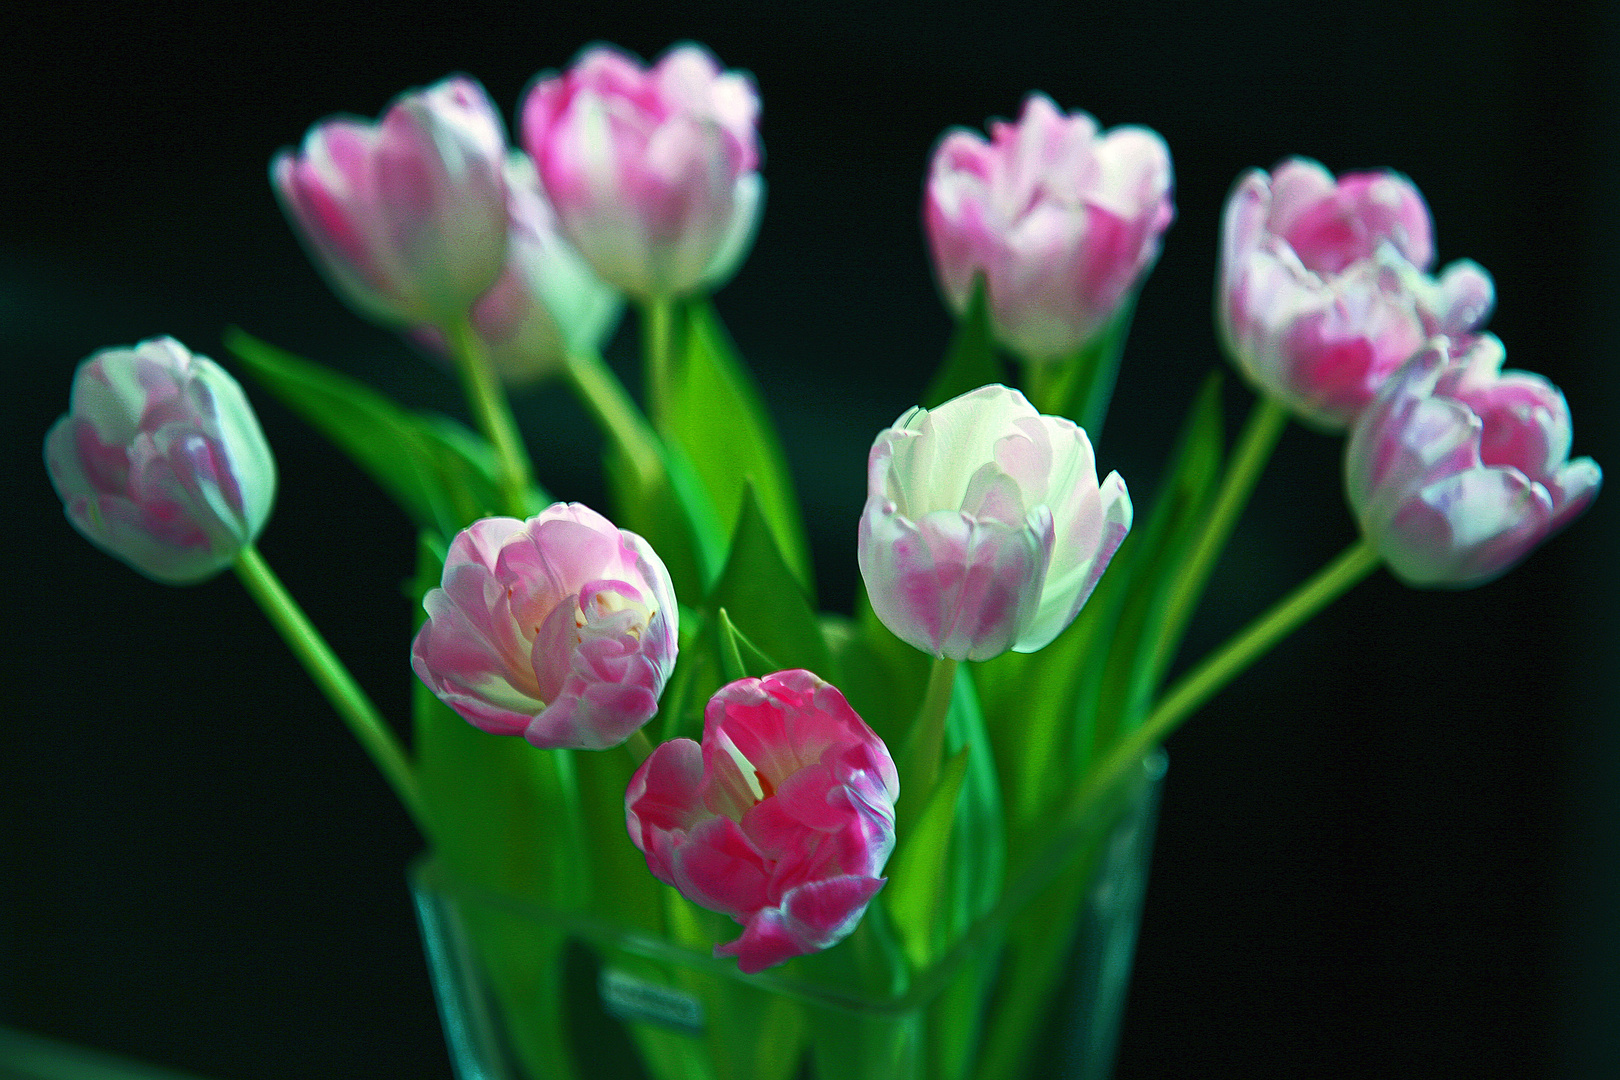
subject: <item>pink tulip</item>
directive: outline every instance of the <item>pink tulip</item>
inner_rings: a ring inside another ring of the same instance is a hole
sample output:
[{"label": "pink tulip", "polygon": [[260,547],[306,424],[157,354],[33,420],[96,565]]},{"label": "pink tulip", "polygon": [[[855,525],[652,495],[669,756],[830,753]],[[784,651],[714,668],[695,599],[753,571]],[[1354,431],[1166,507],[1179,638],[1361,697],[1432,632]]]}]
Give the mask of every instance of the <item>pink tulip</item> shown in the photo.
[{"label": "pink tulip", "polygon": [[1319,163],[1296,157],[1282,163],[1271,176],[1254,169],[1241,177],[1228,201],[1223,222],[1218,319],[1230,353],[1257,390],[1278,399],[1311,425],[1336,432],[1347,427],[1390,375],[1433,335],[1465,336],[1482,325],[1495,302],[1492,281],[1483,269],[1466,259],[1451,264],[1438,279],[1428,276],[1435,258],[1429,210],[1411,181],[1391,171],[1352,173],[1335,180]]},{"label": "pink tulip", "polygon": [[899,794],[897,771],[885,745],[850,707],[840,692],[808,671],[793,670],[736,681],[720,689],[707,704],[702,744],[680,738],[660,745],[633,776],[626,794],[626,827],[654,875],[700,906],[729,915],[745,928],[740,939],[714,947],[715,956],[736,956],[742,972],[754,973],[800,955],[826,949],[849,935],[885,879],[879,876],[894,846],[894,803]]},{"label": "pink tulip", "polygon": [[461,531],[450,546],[440,586],[423,597],[429,617],[412,644],[412,668],[437,696],[476,727],[495,734],[522,735],[535,746],[599,749],[620,745],[654,714],[677,653],[678,613],[669,574],[648,543],[581,504],[556,503],[524,523],[512,518],[485,518]]},{"label": "pink tulip", "polygon": [[1485,583],[1506,571],[1585,509],[1601,486],[1601,470],[1589,457],[1570,461],[1571,419],[1563,394],[1541,375],[1500,369],[1505,354],[1499,340],[1487,333],[1476,338],[1461,358],[1452,359],[1447,341],[1437,338],[1388,380],[1352,429],[1345,457],[1347,494],[1364,532],[1396,576],[1411,585],[1467,587]]},{"label": "pink tulip", "polygon": [[[506,263],[495,285],[472,305],[472,323],[495,370],[510,385],[524,385],[557,373],[570,350],[598,350],[615,327],[623,308],[623,296],[599,279],[559,232],[554,213],[543,192],[531,160],[519,150],[509,152],[505,172],[509,219]],[[426,324],[410,332],[415,341],[439,356],[448,355],[445,340],[438,328]]]},{"label": "pink tulip", "polygon": [[757,120],[760,102],[751,78],[743,72],[723,71],[714,57],[698,45],[673,47],[650,70],[625,52],[606,45],[587,49],[564,74],[546,73],[529,89],[521,110],[522,135],[565,233],[602,278],[638,298],[670,297],[718,287],[731,275],[752,241],[763,198]]},{"label": "pink tulip", "polygon": [[978,274],[986,278],[991,319],[1000,342],[1029,361],[1048,361],[1070,354],[1093,339],[1111,320],[1158,256],[1162,234],[1173,219],[1171,158],[1163,139],[1147,128],[1126,126],[1101,134],[1094,119],[1081,111],[1063,115],[1045,95],[1031,94],[1017,123],[991,122],[989,143],[975,132],[960,129],[947,132],[934,153],[924,200],[924,221],[939,282],[951,306],[959,315],[966,309]]},{"label": "pink tulip", "polygon": [[46,466],[71,522],[92,543],[152,579],[169,584],[189,584],[207,579],[234,562],[241,549],[255,539],[268,519],[276,483],[275,464],[254,413],[236,381],[209,358],[192,354],[174,339],[161,336],[128,348],[106,348],[81,363],[75,375],[69,412],[52,425],[45,442]]},{"label": "pink tulip", "polygon": [[1066,418],[1039,415],[1020,393],[998,384],[977,389],[930,410],[913,407],[877,437],[868,458],[868,495],[859,529],[858,560],[874,612],[894,634],[924,652],[955,659],[987,660],[1009,649],[1029,653],[1045,646],[1074,620],[1131,526],[1132,506],[1123,480],[1114,472],[1099,486],[1090,444],[1085,431]]},{"label": "pink tulip", "polygon": [[300,151],[282,150],[271,163],[272,183],[289,219],[337,293],[366,316],[389,325],[446,324],[466,315],[469,305],[494,284],[505,257],[507,214],[502,169],[507,147],[502,122],[481,85],[466,76],[456,76],[397,97],[377,123],[340,115],[311,127]]}]

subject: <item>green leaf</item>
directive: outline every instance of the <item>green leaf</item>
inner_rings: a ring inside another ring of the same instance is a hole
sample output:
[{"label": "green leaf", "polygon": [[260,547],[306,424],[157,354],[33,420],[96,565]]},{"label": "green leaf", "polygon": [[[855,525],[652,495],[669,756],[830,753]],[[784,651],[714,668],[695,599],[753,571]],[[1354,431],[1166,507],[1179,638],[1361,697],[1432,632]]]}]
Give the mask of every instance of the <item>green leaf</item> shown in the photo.
[{"label": "green leaf", "polygon": [[745,369],[708,300],[695,300],[679,306],[683,323],[663,415],[654,418],[659,431],[681,452],[702,484],[722,522],[735,522],[742,507],[744,488],[751,485],[776,544],[804,593],[814,598],[814,580],[809,548],[786,459],[754,379]]},{"label": "green leaf", "polygon": [[[387,492],[415,523],[448,537],[500,505],[493,452],[484,439],[447,417],[408,410],[361,382],[293,355],[233,327],[225,334],[225,342],[251,375],[347,454]],[[550,501],[545,492],[535,489],[530,502],[535,511]]]},{"label": "green leaf", "polygon": [[905,953],[914,970],[922,970],[932,961],[945,937],[936,922],[946,896],[946,871],[951,852],[950,839],[957,814],[958,796],[967,770],[970,751],[964,747],[944,765],[932,791],[913,795],[927,799],[913,827],[887,868],[889,881],[882,894]]},{"label": "green leaf", "polygon": [[745,678],[762,678],[766,675],[782,670],[781,666],[761,651],[741,633],[729,619],[727,611],[723,607],[718,610],[721,665],[724,679],[729,683]]},{"label": "green leaf", "polygon": [[1006,867],[1007,839],[998,776],[973,675],[966,663],[957,668],[951,704],[946,718],[945,747],[947,753],[969,752],[968,766],[956,805],[956,822],[951,835],[950,880],[951,916],[948,927],[951,942],[987,912],[999,899]]},{"label": "green leaf", "polygon": [[1124,299],[1114,318],[1096,337],[1069,356],[1053,362],[1029,365],[1026,374],[1028,397],[1041,414],[1067,416],[1085,429],[1094,446],[1100,442],[1104,422],[1115,384],[1124,346],[1131,325],[1137,294],[1133,292]]},{"label": "green leaf", "polygon": [[[731,544],[730,558],[709,602],[709,610],[726,609],[728,621],[744,632],[758,652],[786,668],[805,668],[837,686],[840,675],[832,661],[815,612],[776,544],[774,535],[751,485],[745,484],[741,510]],[[719,659],[718,628],[720,619],[713,619],[713,641],[709,646],[717,651],[716,674],[724,669]]]},{"label": "green leaf", "polygon": [[924,394],[921,404],[926,408],[932,409],[942,403],[984,385],[1006,381],[1005,369],[997,354],[988,312],[987,288],[983,275],[978,275],[967,309],[958,323],[945,357]]}]

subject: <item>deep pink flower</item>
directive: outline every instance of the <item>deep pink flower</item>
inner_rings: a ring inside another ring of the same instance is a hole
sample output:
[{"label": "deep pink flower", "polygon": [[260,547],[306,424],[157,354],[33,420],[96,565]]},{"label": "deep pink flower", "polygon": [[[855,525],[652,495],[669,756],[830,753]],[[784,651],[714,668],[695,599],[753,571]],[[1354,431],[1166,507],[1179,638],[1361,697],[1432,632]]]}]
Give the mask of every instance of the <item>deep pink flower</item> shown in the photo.
[{"label": "deep pink flower", "polygon": [[450,546],[440,586],[423,597],[429,617],[412,644],[412,669],[437,696],[475,726],[495,734],[522,735],[535,746],[599,749],[621,744],[654,714],[677,653],[678,613],[669,574],[647,542],[582,505],[556,503],[526,522],[500,517],[482,519],[460,532]]},{"label": "deep pink flower", "polygon": [[1040,415],[1017,390],[991,384],[931,409],[913,408],[877,436],[869,455],[867,499],[859,528],[858,561],[874,611],[895,636],[932,655],[984,661],[1010,649],[1029,653],[1045,646],[1074,620],[1130,528],[1133,505],[1117,472],[1098,485],[1092,449],[1085,431],[1066,418]]},{"label": "deep pink flower", "polygon": [[103,349],[78,365],[69,411],[52,426],[45,441],[45,465],[71,522],[93,544],[151,578],[172,585],[206,580],[234,562],[241,548],[255,539],[268,519],[276,483],[275,464],[254,413],[236,381],[209,358],[192,354],[174,339],[161,336],[128,348]]},{"label": "deep pink flower", "polygon": [[348,116],[333,117],[311,127],[298,154],[284,149],[272,159],[271,181],[285,211],[312,256],[338,293],[365,315],[389,325],[445,324],[466,314],[469,306],[495,282],[505,255],[507,215],[502,169],[507,147],[503,124],[480,84],[464,75],[399,96],[375,123]]},{"label": "deep pink flower", "polygon": [[1028,361],[1056,360],[1086,344],[1109,322],[1158,256],[1162,234],[1173,219],[1171,157],[1162,139],[1148,128],[1125,126],[1100,134],[1094,118],[1080,111],[1063,115],[1048,97],[1031,94],[1017,123],[991,122],[990,141],[965,128],[949,131],[934,152],[925,194],[924,221],[938,278],[951,307],[960,315],[968,304],[977,274],[986,276],[991,321],[1001,342]]},{"label": "deep pink flower", "polygon": [[[509,223],[506,263],[494,286],[474,303],[470,317],[494,370],[510,385],[528,384],[558,372],[570,350],[598,350],[614,328],[623,310],[623,296],[599,278],[559,232],[554,213],[540,185],[531,159],[516,149],[508,154],[505,172]],[[424,324],[410,334],[420,344],[440,356],[448,355],[445,340],[438,328]]]},{"label": "deep pink flower", "polygon": [[1362,528],[1396,576],[1411,585],[1466,587],[1481,584],[1503,573],[1585,509],[1601,486],[1601,469],[1588,457],[1570,461],[1571,417],[1562,393],[1542,376],[1522,371],[1500,371],[1505,353],[1497,337],[1479,335],[1460,358],[1451,359],[1449,342],[1437,338],[1390,378],[1353,427],[1345,457],[1347,494]]},{"label": "deep pink flower", "polygon": [[1293,157],[1269,175],[1257,169],[1242,175],[1228,200],[1223,221],[1218,319],[1229,350],[1251,383],[1320,429],[1343,430],[1372,398],[1384,381],[1433,335],[1465,336],[1483,324],[1495,301],[1491,279],[1479,265],[1465,259],[1449,265],[1437,280],[1429,275],[1435,257],[1429,208],[1408,179],[1388,170],[1346,174],[1337,180],[1315,161]]},{"label": "deep pink flower", "polygon": [[724,70],[707,50],[689,43],[670,49],[651,69],[616,47],[598,46],[585,50],[564,74],[544,73],[527,93],[521,111],[521,134],[566,234],[602,278],[638,298],[677,296],[718,287],[729,277],[751,244],[763,198],[757,121],[760,101],[750,75]]},{"label": "deep pink flower", "polygon": [[745,928],[741,938],[715,947],[715,956],[737,956],[740,970],[752,974],[796,956],[829,948],[849,934],[886,879],[880,876],[894,845],[894,804],[899,792],[897,772],[887,749],[836,689],[806,670],[792,670],[728,684],[707,704],[702,744],[680,738],[660,745],[633,776],[626,795],[627,828],[653,874],[696,904],[731,916]]}]

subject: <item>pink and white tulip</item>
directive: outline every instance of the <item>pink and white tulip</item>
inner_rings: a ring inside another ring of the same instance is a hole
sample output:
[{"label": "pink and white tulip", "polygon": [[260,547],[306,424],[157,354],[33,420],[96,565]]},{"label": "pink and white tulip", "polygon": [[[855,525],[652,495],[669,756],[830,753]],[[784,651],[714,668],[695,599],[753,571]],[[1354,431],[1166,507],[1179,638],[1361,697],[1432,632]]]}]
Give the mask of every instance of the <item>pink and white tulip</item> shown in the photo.
[{"label": "pink and white tulip", "polygon": [[1279,400],[1313,427],[1343,431],[1368,404],[1386,379],[1433,335],[1466,336],[1483,324],[1495,303],[1491,277],[1471,260],[1454,261],[1437,279],[1429,274],[1435,258],[1431,218],[1424,200],[1408,179],[1389,170],[1346,174],[1337,180],[1317,162],[1293,157],[1269,175],[1257,169],[1242,175],[1228,200],[1223,221],[1218,318],[1229,352],[1256,389]]},{"label": "pink and white tulip", "polygon": [[[623,295],[599,279],[562,235],[529,156],[514,150],[508,154],[505,170],[509,223],[505,266],[493,287],[474,303],[470,318],[494,370],[510,385],[525,385],[557,373],[571,350],[599,350],[616,325],[623,310]],[[410,336],[439,356],[448,355],[445,340],[438,328],[428,325],[416,328]]]},{"label": "pink and white tulip", "polygon": [[714,947],[715,956],[736,956],[742,972],[754,973],[800,955],[826,949],[849,935],[886,879],[880,876],[894,845],[894,803],[899,793],[898,773],[887,749],[836,689],[806,670],[791,670],[725,685],[707,703],[702,744],[679,738],[658,746],[632,777],[626,796],[626,827],[654,875],[700,906],[729,915],[745,928],[740,939]]},{"label": "pink and white tulip", "polygon": [[1353,427],[1345,457],[1347,495],[1364,532],[1396,576],[1410,585],[1470,587],[1501,575],[1584,510],[1601,486],[1601,469],[1588,457],[1570,461],[1571,417],[1562,393],[1540,374],[1500,370],[1505,353],[1499,340],[1488,333],[1475,339],[1464,354],[1453,360],[1449,343],[1437,338],[1390,378]]},{"label": "pink and white tulip", "polygon": [[1000,342],[1028,361],[1049,361],[1071,354],[1094,338],[1112,319],[1158,257],[1162,234],[1174,218],[1170,151],[1160,136],[1145,127],[1123,126],[1101,134],[1094,118],[1082,112],[1061,113],[1049,97],[1031,94],[1017,123],[991,122],[989,142],[975,132],[958,128],[947,133],[934,152],[924,200],[924,221],[937,277],[950,306],[960,315],[968,306],[977,276],[985,276],[992,325]]},{"label": "pink and white tulip", "polygon": [[1085,431],[1066,418],[1040,415],[1018,391],[990,384],[928,410],[915,406],[877,436],[868,459],[868,495],[859,529],[858,561],[875,614],[897,637],[934,656],[983,661],[1007,651],[1032,652],[1045,646],[1075,619],[1131,526],[1133,505],[1117,471],[1098,485],[1092,448]]},{"label": "pink and white tulip", "polygon": [[438,697],[476,727],[495,734],[521,735],[538,747],[600,749],[620,745],[654,715],[677,654],[678,612],[671,580],[661,560],[644,540],[582,505],[557,503],[525,522],[503,517],[481,519],[459,533],[450,546],[440,586],[423,597],[428,617],[412,645],[412,668]]},{"label": "pink and white tulip", "polygon": [[750,75],[724,70],[707,50],[689,43],[670,49],[651,69],[616,47],[598,46],[585,50],[566,72],[544,74],[527,93],[521,112],[521,133],[565,233],[602,278],[637,298],[673,297],[716,288],[731,276],[752,242],[763,200],[758,129],[759,98]]},{"label": "pink and white tulip", "polygon": [[312,126],[299,152],[283,149],[271,163],[272,183],[286,213],[316,263],[337,292],[364,315],[387,325],[447,324],[465,316],[470,305],[494,284],[506,257],[507,213],[503,166],[507,148],[503,123],[480,83],[456,75],[427,88],[407,92],[395,100],[376,123],[343,115]]},{"label": "pink and white tulip", "polygon": [[130,348],[103,349],[78,365],[69,411],[50,428],[44,445],[49,476],[74,526],[95,545],[155,581],[185,584],[206,580],[234,562],[242,548],[257,538],[269,515],[277,481],[274,459],[251,407],[237,382],[213,361],[191,353],[173,338],[159,337]]}]

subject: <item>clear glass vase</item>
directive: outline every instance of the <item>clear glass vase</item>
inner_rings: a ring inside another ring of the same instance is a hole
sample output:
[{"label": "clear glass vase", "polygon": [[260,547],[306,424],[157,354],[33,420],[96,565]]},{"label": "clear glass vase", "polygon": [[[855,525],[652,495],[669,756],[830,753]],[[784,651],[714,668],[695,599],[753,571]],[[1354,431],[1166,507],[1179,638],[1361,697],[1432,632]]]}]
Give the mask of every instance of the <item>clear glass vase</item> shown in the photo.
[{"label": "clear glass vase", "polygon": [[[411,883],[448,1047],[458,1080],[578,1080],[622,1077],[655,1080],[1000,1080],[1007,1077],[1105,1078],[1111,1070],[1146,881],[1164,754],[1155,751],[1088,823],[1043,848],[1009,884],[1002,902],[929,967],[878,993],[851,973],[871,969],[860,952],[873,950],[885,919],[875,901],[858,933],[826,953],[756,975],[666,937],[615,924],[591,911],[554,911],[458,883],[430,852],[412,866]],[[672,912],[689,909],[671,890]]]}]

